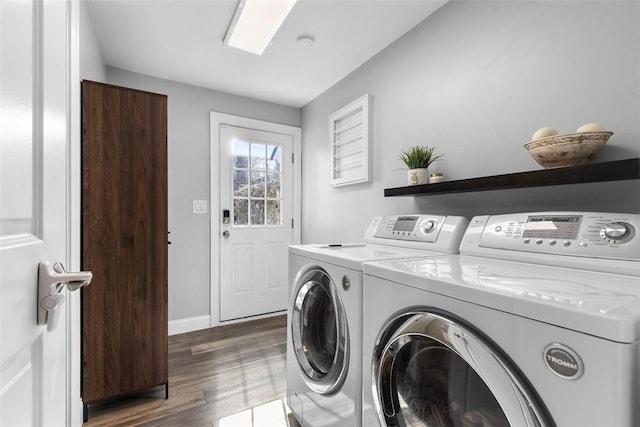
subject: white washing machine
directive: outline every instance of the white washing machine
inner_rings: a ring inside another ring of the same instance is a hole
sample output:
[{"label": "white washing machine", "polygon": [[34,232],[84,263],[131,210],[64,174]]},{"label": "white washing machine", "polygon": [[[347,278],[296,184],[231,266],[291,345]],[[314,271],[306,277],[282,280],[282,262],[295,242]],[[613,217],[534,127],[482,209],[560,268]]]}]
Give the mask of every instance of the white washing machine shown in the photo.
[{"label": "white washing machine", "polygon": [[466,218],[450,216],[418,215],[375,217],[365,233],[364,243],[350,244],[297,245],[289,247],[289,295],[287,345],[287,403],[299,422],[305,427],[334,426],[352,427],[361,425],[362,380],[361,376],[362,344],[362,300],[363,284],[362,265],[365,261],[441,255],[445,253],[457,253],[462,236],[468,223]]},{"label": "white washing machine", "polygon": [[549,212],[541,213],[473,217],[463,239],[459,256],[365,263],[363,324],[367,325],[363,340],[363,426],[598,426],[640,426],[640,235],[640,214]]}]

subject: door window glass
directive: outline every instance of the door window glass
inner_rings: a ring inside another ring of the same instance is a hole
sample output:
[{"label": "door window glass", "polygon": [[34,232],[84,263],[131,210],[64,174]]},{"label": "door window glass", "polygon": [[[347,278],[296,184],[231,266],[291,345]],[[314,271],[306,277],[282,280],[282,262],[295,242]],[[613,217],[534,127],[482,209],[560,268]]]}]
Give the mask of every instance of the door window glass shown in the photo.
[{"label": "door window glass", "polygon": [[509,426],[506,416],[488,387],[476,373],[463,359],[439,342],[428,339],[417,339],[403,346],[400,350],[393,365],[391,384],[395,390],[396,402],[400,409],[407,426]]},{"label": "door window glass", "polygon": [[265,172],[261,172],[251,171],[251,198],[259,198],[264,199],[265,195]]},{"label": "door window glass", "polygon": [[280,172],[281,170],[281,156],[282,150],[280,146],[276,145],[268,145],[267,148],[267,166],[268,170]]},{"label": "door window glass", "polygon": [[244,170],[233,170],[233,194],[236,198],[240,197],[247,198],[249,185],[248,184],[248,172]]},{"label": "door window glass", "polygon": [[232,175],[233,201],[233,226],[282,226],[282,194],[281,190],[282,168],[282,147],[278,145],[272,145],[246,141],[234,140],[233,145],[232,162],[233,166]]},{"label": "door window glass", "polygon": [[265,221],[265,201],[260,199],[252,199],[250,205],[250,209],[251,217],[250,215],[251,225],[264,225]]},{"label": "door window glass", "polygon": [[281,184],[280,181],[280,174],[268,172],[266,176],[267,198],[274,199],[279,199],[280,197]]},{"label": "door window glass", "polygon": [[279,225],[281,222],[280,215],[281,209],[279,200],[267,200],[267,225]]},{"label": "door window glass", "polygon": [[233,142],[233,163],[235,168],[241,169],[245,170],[249,168],[249,159],[248,155],[249,151],[249,143],[242,141],[237,141],[237,140]]},{"label": "door window glass", "polygon": [[336,316],[330,296],[322,286],[316,285],[309,290],[305,299],[302,312],[303,323],[304,327],[302,331],[302,344],[306,351],[306,356],[309,363],[316,372],[326,375],[332,368],[337,347],[337,339]]},{"label": "door window glass", "polygon": [[266,166],[266,145],[257,143],[251,143],[251,166],[253,170],[265,170]]},{"label": "door window glass", "polygon": [[234,201],[234,224],[241,225],[249,225],[248,212],[249,211],[248,204],[248,199],[240,199],[236,198]]}]

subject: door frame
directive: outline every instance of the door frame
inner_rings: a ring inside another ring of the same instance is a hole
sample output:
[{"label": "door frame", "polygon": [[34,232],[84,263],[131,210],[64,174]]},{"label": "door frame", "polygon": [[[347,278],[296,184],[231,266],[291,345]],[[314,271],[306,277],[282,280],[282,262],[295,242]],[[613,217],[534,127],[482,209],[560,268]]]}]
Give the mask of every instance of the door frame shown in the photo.
[{"label": "door frame", "polygon": [[[210,261],[210,327],[220,326],[220,310],[219,306],[220,290],[220,263],[221,215],[219,199],[220,172],[218,167],[220,159],[220,126],[224,124],[233,126],[291,135],[293,139],[293,154],[294,158],[293,167],[293,218],[294,222],[293,233],[294,244],[299,244],[301,240],[301,188],[302,184],[301,163],[301,128],[293,126],[211,111],[210,116]],[[239,322],[236,320],[223,323],[227,324]]]},{"label": "door frame", "polygon": [[[68,196],[67,205],[67,271],[81,271],[81,265],[81,145],[81,87],[80,64],[80,0],[67,0],[67,32],[68,44],[67,73],[68,85],[67,94],[68,102],[67,124],[68,128],[67,169]],[[67,335],[68,339],[67,382],[67,420],[70,426],[81,426],[83,422],[83,405],[81,393],[81,325],[80,311],[81,307],[80,292],[67,292]]]}]

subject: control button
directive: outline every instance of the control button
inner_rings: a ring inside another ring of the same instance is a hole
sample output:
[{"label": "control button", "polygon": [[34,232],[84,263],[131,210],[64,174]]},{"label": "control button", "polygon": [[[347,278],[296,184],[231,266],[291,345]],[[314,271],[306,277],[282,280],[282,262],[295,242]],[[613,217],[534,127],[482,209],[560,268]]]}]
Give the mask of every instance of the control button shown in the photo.
[{"label": "control button", "polygon": [[502,227],[500,226],[496,226],[495,229],[496,232],[500,232],[502,231]]},{"label": "control button", "polygon": [[563,244],[563,246],[567,247],[571,245],[571,242],[569,241],[564,241]]},{"label": "control button", "polygon": [[555,240],[551,240],[550,242],[549,240],[549,245],[553,246],[556,245],[557,241]]},{"label": "control button", "polygon": [[579,246],[583,247],[587,247],[588,246],[586,242],[581,242],[580,241]]},{"label": "control button", "polygon": [[427,234],[431,232],[435,229],[437,224],[435,220],[432,219],[424,221],[420,226],[420,231],[421,229],[422,233]]},{"label": "control button", "polygon": [[543,242],[543,240],[539,239],[534,242],[538,245],[541,245]]},{"label": "control button", "polygon": [[529,244],[530,243],[530,239],[526,239],[523,241],[525,244]]}]

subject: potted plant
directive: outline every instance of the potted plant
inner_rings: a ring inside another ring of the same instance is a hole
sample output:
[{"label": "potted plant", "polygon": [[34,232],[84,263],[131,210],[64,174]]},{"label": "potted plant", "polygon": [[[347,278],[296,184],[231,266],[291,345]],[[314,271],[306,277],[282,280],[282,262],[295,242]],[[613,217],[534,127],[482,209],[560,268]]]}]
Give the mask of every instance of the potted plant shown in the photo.
[{"label": "potted plant", "polygon": [[434,155],[435,147],[415,145],[407,150],[401,152],[399,158],[404,162],[408,169],[408,182],[410,185],[425,184],[429,182],[428,168],[433,162],[444,156],[444,154],[438,155]]}]

